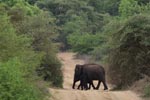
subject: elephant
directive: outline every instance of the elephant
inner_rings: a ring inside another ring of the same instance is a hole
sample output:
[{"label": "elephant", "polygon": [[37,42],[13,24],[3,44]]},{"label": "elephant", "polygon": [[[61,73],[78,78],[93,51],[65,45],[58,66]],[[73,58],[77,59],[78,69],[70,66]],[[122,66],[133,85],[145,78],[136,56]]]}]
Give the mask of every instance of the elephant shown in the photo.
[{"label": "elephant", "polygon": [[[104,86],[104,90],[107,90],[108,88],[106,82],[105,76],[105,72],[104,68],[100,65],[96,64],[87,64],[79,65],[77,64],[75,68],[74,80],[72,88],[74,89],[75,83],[80,80],[80,86],[79,84],[78,89],[81,85],[81,89],[85,88],[85,89],[89,88],[89,90],[92,84],[93,89],[99,89],[100,85],[101,81],[102,82]],[[93,80],[98,80],[98,84],[96,88],[95,87],[93,83]],[[89,83],[89,87],[87,87],[87,83]]]},{"label": "elephant", "polygon": [[81,86],[81,90],[85,89],[86,90],[90,89],[92,85],[93,89],[96,89],[93,83],[93,81],[87,79],[89,78],[85,77],[82,73],[80,80],[80,85],[79,83],[78,88],[79,90]]},{"label": "elephant", "polygon": [[[90,88],[92,84],[92,86],[95,90],[95,86],[93,85],[93,81],[87,81],[87,78],[86,80],[83,74],[82,75],[83,71],[83,68],[84,66],[77,64],[75,68],[74,78],[73,87],[72,85],[73,90],[75,87],[75,83],[78,81],[80,81],[80,84],[79,84],[77,89],[80,89],[81,86],[81,90],[86,89],[84,90],[90,89]],[[89,84],[89,88],[88,85],[87,84]],[[85,83],[85,84],[84,85],[84,83]]]}]

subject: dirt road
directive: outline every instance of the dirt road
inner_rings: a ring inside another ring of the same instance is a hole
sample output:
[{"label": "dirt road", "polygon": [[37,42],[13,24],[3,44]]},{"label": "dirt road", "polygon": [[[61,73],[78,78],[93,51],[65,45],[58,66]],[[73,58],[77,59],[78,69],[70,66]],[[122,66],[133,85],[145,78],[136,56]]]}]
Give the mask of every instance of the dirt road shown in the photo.
[{"label": "dirt road", "polygon": [[[103,86],[102,84],[100,90],[92,90],[92,89],[87,91],[83,91],[75,89],[75,90],[72,89],[72,85],[73,79],[74,68],[76,64],[84,64],[84,60],[74,59],[74,53],[59,53],[58,56],[61,61],[62,61],[63,65],[63,72],[64,78],[63,89],[54,89],[50,88],[49,90],[52,95],[50,99],[51,100],[142,100],[136,95],[138,94],[136,94],[131,91],[103,91]],[[77,84],[76,82],[76,88],[77,86],[78,82]]]}]

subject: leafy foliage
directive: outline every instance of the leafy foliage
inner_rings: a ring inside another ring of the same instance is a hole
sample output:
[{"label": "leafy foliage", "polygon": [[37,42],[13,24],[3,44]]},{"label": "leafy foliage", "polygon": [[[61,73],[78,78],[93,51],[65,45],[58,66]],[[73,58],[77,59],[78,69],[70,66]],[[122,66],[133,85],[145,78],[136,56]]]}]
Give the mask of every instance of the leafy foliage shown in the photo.
[{"label": "leafy foliage", "polygon": [[[7,15],[5,14],[0,16],[1,20],[0,18],[2,24],[0,28],[0,38],[1,36],[0,45],[1,45],[0,48],[0,52],[1,58],[0,56],[0,61],[7,61],[11,58],[15,57],[19,57],[24,61],[29,61],[28,63],[29,65],[27,66],[34,66],[38,64],[39,64],[38,62],[33,62],[29,60],[31,59],[36,61],[36,57],[39,58],[40,56],[41,55],[39,52],[39,57],[38,56],[33,50],[31,47],[32,39],[33,38],[30,38],[25,35],[17,35],[15,31],[15,30],[12,25],[9,21],[9,19]],[[35,65],[33,64],[35,63]],[[8,28],[5,28],[6,27]]]},{"label": "leafy foliage", "polygon": [[33,38],[32,47],[33,45],[34,50],[38,52],[42,52],[44,55],[42,59],[42,61],[39,68],[37,70],[38,74],[42,77],[43,77],[43,79],[47,81],[51,81],[54,86],[57,86],[62,87],[62,82],[63,82],[61,69],[61,65],[59,61],[56,56],[56,46],[52,43],[52,39],[55,39],[56,33],[55,34],[56,27],[54,23],[54,19],[49,16],[48,14],[43,12],[43,13],[36,15],[38,16],[30,17],[25,20],[20,24],[19,23],[18,29],[19,33],[26,34]]},{"label": "leafy foliage", "polygon": [[137,13],[138,11],[138,6],[137,1],[133,0],[121,0],[120,6],[119,7],[119,11],[121,15],[121,16],[125,17],[132,16],[132,15]]},{"label": "leafy foliage", "polygon": [[83,34],[79,35],[79,34],[76,35],[72,34],[67,38],[69,38],[69,42],[72,46],[72,49],[76,52],[83,54],[84,53],[88,53],[94,49],[94,47],[103,43],[103,41],[100,36],[96,35],[85,34],[81,35]]},{"label": "leafy foliage", "polygon": [[92,1],[94,0],[89,0],[89,5],[93,6],[96,11],[102,13],[109,13],[111,15],[118,15],[118,7],[119,5],[121,0],[110,0],[112,1],[108,0],[103,1],[105,0],[96,0]]},{"label": "leafy foliage", "polygon": [[25,65],[21,63],[18,59],[14,58],[15,59],[10,59],[8,62],[4,63],[0,63],[0,87],[1,91],[0,92],[0,99],[3,100],[28,100],[26,99],[31,100],[40,100],[42,99],[41,94],[37,88],[33,85],[30,83],[29,83],[23,78],[24,74],[24,73],[21,68]]},{"label": "leafy foliage", "polygon": [[140,1],[134,0],[121,0],[121,2],[119,6],[119,10],[121,17],[125,18],[129,18],[127,17],[132,16],[136,14],[145,13],[149,13],[150,6],[149,3],[143,4],[145,5],[141,4],[142,5],[138,4],[143,1],[138,0]]},{"label": "leafy foliage", "polygon": [[[43,79],[47,81],[51,81],[52,84],[57,86],[62,87],[62,82],[63,82],[61,69],[61,65],[59,61],[56,56],[56,52],[57,50],[52,40],[56,40],[55,39],[57,35],[57,27],[55,24],[55,18],[52,16],[47,12],[42,11],[38,8],[35,7],[37,6],[32,6],[30,5],[26,2],[25,1],[21,2],[17,1],[19,2],[12,5],[14,6],[9,8],[11,9],[5,9],[5,10],[8,14],[10,16],[10,20],[17,32],[19,36],[26,35],[29,37],[32,37],[32,41],[29,42],[33,45],[32,46],[33,50],[38,53],[39,53],[39,58],[40,56],[42,60],[37,63],[41,66],[40,67],[36,68],[38,75],[40,75]],[[27,6],[28,7],[32,8],[30,10],[34,12],[32,14],[29,14],[28,12]],[[32,60],[29,62],[33,61],[35,60]],[[33,57],[32,59],[34,59]],[[30,66],[32,66],[31,64]],[[37,13],[34,13],[35,12]]]},{"label": "leafy foliage", "polygon": [[33,39],[29,38],[25,35],[17,35],[12,25],[9,21],[9,19],[7,15],[3,13],[3,15],[0,15],[0,20],[1,24],[0,31],[0,55],[1,55],[0,60],[0,89],[1,87],[0,99],[5,100],[11,99],[12,100],[24,100],[28,99],[33,100],[40,100],[41,97],[42,99],[42,94],[41,94],[39,89],[35,87],[34,82],[32,82],[28,83],[29,79],[31,81],[35,81],[34,78],[36,76],[33,76],[36,68],[38,66],[42,56],[41,53],[38,54],[34,52],[31,46],[32,40]]},{"label": "leafy foliage", "polygon": [[4,7],[7,7],[7,10],[9,8],[10,9],[14,9],[19,8],[17,9],[22,9],[26,15],[32,16],[40,12],[39,8],[37,6],[33,6],[29,4],[29,3],[24,0],[20,1],[21,0],[1,0],[0,3],[2,3],[6,6]]},{"label": "leafy foliage", "polygon": [[[148,16],[140,15],[136,15],[138,16],[134,16],[126,21],[122,27],[119,28],[117,32],[112,35],[116,36],[112,38],[113,43],[112,50],[109,57],[110,57],[109,63],[110,67],[109,69],[110,75],[114,75],[116,76],[111,78],[113,83],[114,83],[119,87],[130,85],[132,83],[136,80],[142,78],[142,74],[146,74],[146,75],[150,76],[149,73],[150,68],[149,63],[150,58],[149,57],[149,50],[150,52],[149,43],[149,36],[150,38],[149,32],[150,26],[149,28],[150,22],[150,17]],[[130,77],[133,76],[135,77]],[[127,73],[129,74],[126,74]]]},{"label": "leafy foliage", "polygon": [[[58,33],[59,31],[59,35],[57,41],[60,42],[61,42],[62,46],[61,46],[63,51],[64,50],[68,49],[71,47],[70,44],[67,39],[68,36],[73,33],[80,34],[88,33],[92,34],[96,34],[98,32],[102,31],[102,26],[105,24],[103,20],[105,16],[99,12],[104,12],[105,10],[103,11],[99,11],[105,6],[100,6],[97,4],[102,4],[102,1],[96,0],[97,1],[87,0],[75,0],[77,1],[71,0],[50,0],[44,0],[42,1],[38,1],[37,4],[39,7],[43,9],[48,11],[56,17],[56,24],[59,28]],[[116,0],[115,0],[110,3],[112,3],[112,5],[116,3]],[[109,0],[106,1],[105,4],[109,4],[110,2],[108,2]],[[111,11],[111,6],[110,8],[108,7],[109,11],[110,13]]]}]

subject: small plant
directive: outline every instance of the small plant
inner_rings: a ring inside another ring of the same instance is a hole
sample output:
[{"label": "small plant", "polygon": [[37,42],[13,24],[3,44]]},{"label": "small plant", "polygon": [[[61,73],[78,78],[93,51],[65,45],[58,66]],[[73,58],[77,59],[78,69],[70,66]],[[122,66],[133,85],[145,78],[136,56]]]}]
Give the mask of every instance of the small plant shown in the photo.
[{"label": "small plant", "polygon": [[150,97],[150,84],[148,85],[146,85],[144,91],[144,97]]}]

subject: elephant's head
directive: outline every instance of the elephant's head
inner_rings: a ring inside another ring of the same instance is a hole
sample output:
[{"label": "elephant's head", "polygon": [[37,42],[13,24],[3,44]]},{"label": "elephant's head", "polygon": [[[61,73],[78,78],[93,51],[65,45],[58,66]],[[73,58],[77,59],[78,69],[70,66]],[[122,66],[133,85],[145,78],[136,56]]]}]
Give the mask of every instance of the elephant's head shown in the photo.
[{"label": "elephant's head", "polygon": [[81,65],[77,64],[75,68],[74,76],[73,87],[72,85],[73,90],[75,86],[75,83],[81,79],[82,69],[83,71],[83,65]]}]

